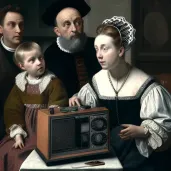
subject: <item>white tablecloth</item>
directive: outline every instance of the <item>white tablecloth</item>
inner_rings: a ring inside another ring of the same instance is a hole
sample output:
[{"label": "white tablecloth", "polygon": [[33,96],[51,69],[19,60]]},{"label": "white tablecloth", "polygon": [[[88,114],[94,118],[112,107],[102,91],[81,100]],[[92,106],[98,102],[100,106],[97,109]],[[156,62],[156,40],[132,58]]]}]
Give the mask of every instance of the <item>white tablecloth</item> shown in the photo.
[{"label": "white tablecloth", "polygon": [[84,164],[84,163],[88,161],[74,163],[70,163],[61,165],[51,166],[46,166],[46,165],[35,150],[33,150],[23,163],[20,168],[20,171],[26,171],[33,170],[37,171],[40,170],[40,171],[44,170],[48,171],[49,170],[75,170],[79,169],[88,171],[89,170],[107,170],[120,171],[122,170],[122,166],[117,157],[114,157],[102,159],[98,160],[101,161],[105,162],[105,165],[89,167],[85,167],[88,165]]}]

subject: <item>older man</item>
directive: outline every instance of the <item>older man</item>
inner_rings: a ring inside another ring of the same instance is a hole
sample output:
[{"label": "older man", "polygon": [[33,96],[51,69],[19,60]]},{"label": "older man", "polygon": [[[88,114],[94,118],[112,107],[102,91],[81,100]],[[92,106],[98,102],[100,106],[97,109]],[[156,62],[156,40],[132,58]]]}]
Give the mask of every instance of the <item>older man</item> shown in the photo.
[{"label": "older man", "polygon": [[43,21],[48,25],[54,27],[54,31],[57,36],[56,42],[53,42],[51,46],[46,49],[45,54],[45,58],[48,69],[55,73],[63,82],[66,87],[67,92],[69,97],[70,97],[75,93],[86,83],[91,79],[94,74],[100,70],[100,66],[96,58],[94,46],[94,38],[87,37],[84,31],[84,26],[82,17],[86,16],[90,10],[90,8],[84,0],[57,0],[49,7],[48,7],[46,11],[43,15]]},{"label": "older man", "polygon": [[21,43],[23,34],[24,26],[24,21],[23,16],[19,7],[15,5],[10,5],[6,6],[0,10],[0,32],[2,36],[0,40],[0,92],[1,90],[0,97],[0,140],[4,135],[4,131],[3,114],[3,110],[4,104],[9,93],[12,88],[13,85],[15,80],[15,77],[20,71],[13,61],[13,55],[15,50],[17,46]]}]

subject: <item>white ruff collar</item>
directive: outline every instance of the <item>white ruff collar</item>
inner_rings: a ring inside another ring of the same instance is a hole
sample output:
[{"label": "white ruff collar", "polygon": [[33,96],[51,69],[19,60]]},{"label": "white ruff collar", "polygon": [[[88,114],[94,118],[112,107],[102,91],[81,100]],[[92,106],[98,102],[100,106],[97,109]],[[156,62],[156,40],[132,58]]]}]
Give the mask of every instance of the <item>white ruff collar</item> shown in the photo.
[{"label": "white ruff collar", "polygon": [[4,48],[8,51],[13,52],[15,52],[15,49],[8,47],[4,44],[3,39],[3,35],[1,38],[1,43]]},{"label": "white ruff collar", "polygon": [[24,92],[26,87],[27,82],[28,83],[30,84],[34,84],[38,83],[37,84],[39,83],[39,88],[41,94],[46,88],[52,79],[53,78],[57,77],[52,73],[48,71],[46,73],[41,79],[35,81],[35,80],[30,81],[30,79],[26,78],[27,76],[27,72],[25,71],[21,73],[16,76],[15,80],[16,84],[21,91]]},{"label": "white ruff collar", "polygon": [[68,53],[72,53],[70,51],[65,49],[62,47],[61,46],[59,41],[59,37],[58,36],[56,41],[58,46],[62,51]]}]

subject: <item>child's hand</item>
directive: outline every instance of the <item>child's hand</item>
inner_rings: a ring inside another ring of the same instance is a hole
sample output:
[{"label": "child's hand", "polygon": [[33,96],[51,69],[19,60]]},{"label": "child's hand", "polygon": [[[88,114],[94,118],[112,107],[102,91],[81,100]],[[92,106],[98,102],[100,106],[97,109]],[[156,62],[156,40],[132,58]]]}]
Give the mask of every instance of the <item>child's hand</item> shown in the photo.
[{"label": "child's hand", "polygon": [[80,102],[78,97],[74,96],[70,98],[69,101],[69,106],[77,106],[75,105],[80,106],[81,106]]},{"label": "child's hand", "polygon": [[144,127],[143,129],[143,127],[129,124],[123,124],[120,126],[124,127],[124,129],[120,131],[119,136],[122,138],[120,139],[127,140],[133,138],[139,138],[137,137],[141,138],[145,137]]},{"label": "child's hand", "polygon": [[18,146],[21,150],[24,146],[23,137],[19,134],[18,133],[15,137],[15,141],[16,141],[13,146],[13,147],[18,148]]}]

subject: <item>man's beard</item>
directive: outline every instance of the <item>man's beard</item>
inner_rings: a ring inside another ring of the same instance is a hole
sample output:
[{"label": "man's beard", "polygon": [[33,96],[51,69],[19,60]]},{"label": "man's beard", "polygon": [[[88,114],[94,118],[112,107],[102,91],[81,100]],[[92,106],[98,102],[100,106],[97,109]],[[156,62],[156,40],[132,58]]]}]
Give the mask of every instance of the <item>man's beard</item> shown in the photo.
[{"label": "man's beard", "polygon": [[77,37],[74,37],[71,39],[70,40],[63,37],[59,37],[59,42],[61,47],[68,51],[72,53],[74,53],[78,52],[82,50],[86,42],[87,38],[86,34],[84,33],[79,34]]}]

